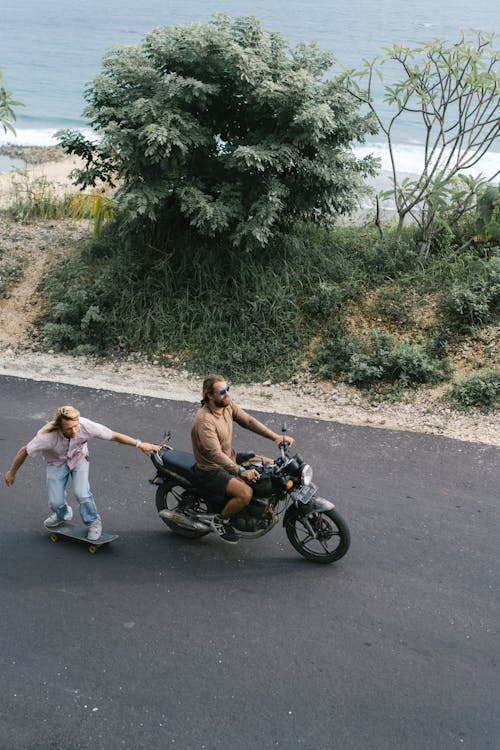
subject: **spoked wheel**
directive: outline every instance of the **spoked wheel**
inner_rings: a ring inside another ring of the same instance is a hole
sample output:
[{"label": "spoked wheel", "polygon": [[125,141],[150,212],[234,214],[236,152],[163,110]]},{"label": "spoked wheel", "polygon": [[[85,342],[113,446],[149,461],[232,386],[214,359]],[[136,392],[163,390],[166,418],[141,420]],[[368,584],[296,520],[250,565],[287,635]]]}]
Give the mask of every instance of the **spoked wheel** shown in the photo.
[{"label": "spoked wheel", "polygon": [[312,561],[325,564],[335,562],[344,556],[350,547],[350,533],[347,524],[336,510],[329,510],[310,514],[305,518],[295,514],[285,521],[286,534],[293,547],[305,558]]},{"label": "spoked wheel", "polygon": [[[176,511],[182,506],[185,489],[179,486],[172,486],[167,484],[163,484],[158,486],[155,499],[158,512],[163,510]],[[186,538],[199,538],[211,532],[210,529],[205,530],[191,529],[178,523],[171,519],[160,516],[161,520],[175,533]]]}]

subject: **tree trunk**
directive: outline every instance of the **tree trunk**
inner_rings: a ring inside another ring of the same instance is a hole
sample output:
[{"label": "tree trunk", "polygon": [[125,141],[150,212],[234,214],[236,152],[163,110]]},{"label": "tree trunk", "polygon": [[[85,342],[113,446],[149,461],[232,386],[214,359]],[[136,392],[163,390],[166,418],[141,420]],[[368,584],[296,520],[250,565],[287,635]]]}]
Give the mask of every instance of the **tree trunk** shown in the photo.
[{"label": "tree trunk", "polygon": [[419,261],[423,266],[426,262],[430,251],[431,237],[424,239],[420,242]]},{"label": "tree trunk", "polygon": [[422,239],[420,243],[419,262],[423,265],[427,261],[430,251],[432,240],[436,234],[436,211],[429,205],[428,201],[424,201],[421,216]]},{"label": "tree trunk", "polygon": [[383,239],[384,237],[384,233],[381,221],[380,212],[380,204],[379,197],[377,194],[376,199],[376,212],[375,225],[377,228],[381,238]]},{"label": "tree trunk", "polygon": [[399,217],[397,229],[396,234],[396,244],[400,245],[399,244],[401,239],[403,227],[405,219],[405,214],[403,213],[399,213],[398,215]]}]

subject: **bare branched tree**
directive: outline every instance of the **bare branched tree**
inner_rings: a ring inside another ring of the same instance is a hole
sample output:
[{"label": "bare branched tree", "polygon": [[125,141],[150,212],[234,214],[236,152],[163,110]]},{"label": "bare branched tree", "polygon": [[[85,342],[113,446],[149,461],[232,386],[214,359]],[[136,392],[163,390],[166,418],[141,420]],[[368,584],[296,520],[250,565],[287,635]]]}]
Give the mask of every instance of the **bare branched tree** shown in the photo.
[{"label": "bare branched tree", "polygon": [[[426,258],[436,233],[440,231],[440,221],[458,177],[477,165],[498,138],[500,130],[500,72],[498,66],[500,55],[494,47],[497,37],[493,34],[471,31],[463,32],[458,42],[453,44],[440,40],[425,43],[413,49],[398,45],[386,50],[383,56],[365,62],[362,70],[346,70],[342,81],[350,94],[370,109],[387,141],[391,164],[392,188],[379,197],[393,197],[399,219],[397,234],[399,240],[406,219],[410,216],[421,227],[422,238],[421,255]],[[419,176],[400,179],[394,129],[404,117],[420,122],[423,145],[423,167]],[[376,77],[382,82],[385,102],[393,113],[388,116],[382,115],[374,100],[374,86]],[[381,66],[390,67],[392,80],[401,78],[394,83],[385,83]],[[461,182],[462,187],[467,184],[475,191],[486,179]],[[498,172],[487,179],[494,182]]]}]

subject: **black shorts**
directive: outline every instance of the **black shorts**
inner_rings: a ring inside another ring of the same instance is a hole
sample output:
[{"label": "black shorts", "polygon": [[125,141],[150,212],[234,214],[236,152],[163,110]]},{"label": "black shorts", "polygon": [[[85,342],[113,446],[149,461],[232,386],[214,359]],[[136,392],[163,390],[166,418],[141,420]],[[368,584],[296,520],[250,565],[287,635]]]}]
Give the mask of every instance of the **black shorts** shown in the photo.
[{"label": "black shorts", "polygon": [[227,496],[226,489],[229,481],[235,477],[222,469],[218,469],[206,471],[199,469],[196,465],[194,474],[195,473],[197,481],[201,486],[205,495],[219,496],[224,498]]}]

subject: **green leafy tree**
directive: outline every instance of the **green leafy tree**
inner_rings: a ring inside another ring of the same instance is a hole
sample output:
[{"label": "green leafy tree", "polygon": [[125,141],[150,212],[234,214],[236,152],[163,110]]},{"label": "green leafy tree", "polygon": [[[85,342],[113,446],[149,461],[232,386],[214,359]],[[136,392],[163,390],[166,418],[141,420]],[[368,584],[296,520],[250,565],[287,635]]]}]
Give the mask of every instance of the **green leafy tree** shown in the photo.
[{"label": "green leafy tree", "polygon": [[[385,55],[366,62],[360,71],[349,70],[344,73],[343,83],[348,91],[373,114],[388,143],[392,173],[392,190],[381,197],[393,196],[399,218],[398,235],[400,238],[405,220],[411,216],[421,229],[422,238],[421,253],[423,258],[427,257],[433,239],[443,226],[441,219],[448,210],[451,194],[455,188],[454,178],[464,171],[475,166],[495,142],[500,132],[500,72],[498,66],[500,55],[494,47],[497,37],[491,33],[471,32],[463,33],[457,43],[451,44],[438,39],[413,48],[397,45],[387,50]],[[423,168],[419,176],[400,178],[394,135],[403,117],[420,122],[423,138]],[[375,101],[374,90],[377,79],[383,82],[385,104],[391,109],[387,117]],[[391,82],[384,83],[383,67]],[[472,189],[479,183],[470,182]],[[463,196],[472,205],[476,203]]]},{"label": "green leafy tree", "polygon": [[3,85],[3,75],[1,67],[0,70],[0,124],[6,134],[9,131],[14,134],[16,133],[13,123],[17,119],[13,108],[17,106],[23,106],[22,103],[14,100],[11,92],[5,89]]},{"label": "green leafy tree", "polygon": [[370,157],[358,160],[350,149],[352,141],[363,141],[367,132],[374,132],[371,116],[360,116],[358,104],[333,81],[324,78],[334,59],[312,43],[290,48],[278,34],[264,31],[257,17],[234,19],[218,15],[211,23],[157,28],[147,35],[141,45],[114,49],[104,60],[103,70],[87,91],[87,114],[101,139],[98,144],[89,143],[79,133],[63,132],[60,141],[67,151],[84,156],[85,168],[76,173],[77,185],[94,185],[98,178],[119,183],[117,197],[123,230],[162,247],[184,232],[215,239],[221,248],[253,249],[265,247],[273,235],[298,218],[326,224],[355,209],[365,176],[374,172],[375,161]]}]

